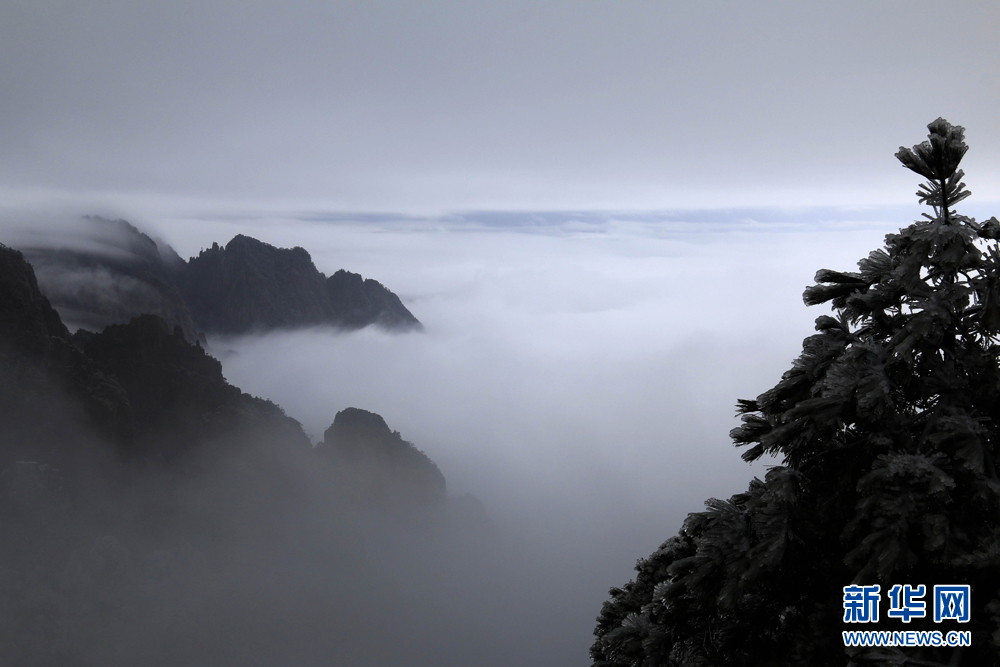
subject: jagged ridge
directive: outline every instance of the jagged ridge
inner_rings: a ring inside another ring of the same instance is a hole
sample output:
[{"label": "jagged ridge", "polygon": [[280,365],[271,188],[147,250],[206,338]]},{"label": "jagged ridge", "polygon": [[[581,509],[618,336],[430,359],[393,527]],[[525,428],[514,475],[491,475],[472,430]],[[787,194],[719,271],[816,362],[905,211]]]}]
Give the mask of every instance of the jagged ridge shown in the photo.
[{"label": "jagged ridge", "polygon": [[109,324],[123,324],[138,315],[149,313],[162,317],[170,327],[179,326],[188,340],[196,340],[201,332],[231,334],[324,325],[355,329],[374,324],[393,331],[420,330],[422,325],[392,292],[376,281],[341,269],[328,278],[316,269],[308,252],[300,247],[289,249],[278,248],[240,234],[223,247],[216,244],[185,263],[168,245],[159,244],[126,221],[87,218],[80,224],[89,226],[90,249],[30,248],[24,250],[36,268],[41,288],[65,320],[78,327],[99,331]]}]

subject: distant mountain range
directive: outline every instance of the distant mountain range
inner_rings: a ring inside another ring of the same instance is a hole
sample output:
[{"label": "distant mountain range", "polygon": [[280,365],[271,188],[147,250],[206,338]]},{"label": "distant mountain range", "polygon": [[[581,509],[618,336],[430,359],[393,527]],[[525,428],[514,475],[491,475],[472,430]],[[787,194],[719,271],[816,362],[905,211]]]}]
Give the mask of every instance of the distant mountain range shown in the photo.
[{"label": "distant mountain range", "polygon": [[[384,632],[366,620],[402,603],[392,572],[410,572],[413,554],[451,536],[489,528],[490,523],[475,498],[448,499],[444,476],[430,458],[390,429],[381,416],[355,407],[339,411],[321,443],[313,447],[299,424],[271,402],[245,393],[225,381],[220,363],[158,315],[144,314],[96,333],[82,329],[72,335],[43,294],[30,264],[21,253],[0,244],[0,535],[0,665],[73,665],[284,664],[290,654],[295,664],[400,664],[392,646],[399,632],[391,622]],[[324,288],[304,250],[278,250],[239,236],[224,250],[213,248],[191,264],[211,275],[226,275],[226,266],[253,265],[269,276],[290,274]],[[182,286],[150,271],[135,278],[162,297],[157,303],[183,314]],[[132,235],[147,252],[147,266],[162,272],[172,270],[139,235]],[[305,324],[325,312],[292,303],[287,310]],[[248,288],[254,279],[243,274],[248,303],[262,302],[278,293]],[[130,275],[106,260],[99,267],[122,281]],[[256,311],[248,307],[236,321],[252,324]],[[357,637],[381,637],[374,649]],[[387,641],[386,658],[371,657]],[[134,251],[125,265],[135,271]]]},{"label": "distant mountain range", "polygon": [[324,440],[314,449],[299,424],[271,402],[248,395],[224,380],[221,364],[196,343],[187,342],[179,324],[171,329],[160,316],[143,314],[124,324],[109,325],[100,333],[83,330],[71,334],[40,289],[31,266],[21,253],[0,244],[0,417],[0,471],[26,456],[62,468],[85,449],[65,444],[69,433],[61,431],[59,414],[76,420],[71,435],[92,437],[107,444],[109,452],[142,468],[181,466],[215,448],[225,449],[225,442],[268,434],[281,447],[301,450],[342,468],[366,468],[366,478],[378,477],[376,486],[399,497],[401,487],[410,490],[413,499],[429,502],[445,501],[445,479],[432,461],[387,426],[382,416],[352,407],[338,413]]},{"label": "distant mountain range", "polygon": [[140,314],[154,314],[162,318],[171,330],[178,325],[189,341],[210,334],[239,334],[324,325],[353,330],[371,325],[398,332],[422,330],[422,325],[392,292],[375,280],[342,269],[327,277],[315,267],[307,250],[278,248],[240,234],[224,246],[216,244],[185,262],[169,245],[158,243],[126,221],[89,217],[80,221],[83,236],[69,247],[61,247],[58,240],[21,249],[35,268],[39,287],[65,322],[72,326],[98,331],[108,325],[126,323]]}]

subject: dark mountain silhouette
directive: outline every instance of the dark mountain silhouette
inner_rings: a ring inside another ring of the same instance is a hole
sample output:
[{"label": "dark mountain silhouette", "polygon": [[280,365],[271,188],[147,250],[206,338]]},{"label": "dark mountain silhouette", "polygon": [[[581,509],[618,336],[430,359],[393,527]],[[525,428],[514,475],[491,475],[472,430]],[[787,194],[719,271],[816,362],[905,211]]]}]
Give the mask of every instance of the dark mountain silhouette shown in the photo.
[{"label": "dark mountain silhouette", "polygon": [[182,458],[186,452],[205,443],[227,438],[242,431],[270,434],[274,439],[305,448],[311,446],[300,426],[273,403],[246,394],[224,380],[221,364],[198,345],[188,344],[179,326],[171,333],[165,322],[155,315],[142,315],[123,325],[110,325],[100,335],[80,330],[73,338],[85,355],[119,383],[128,399],[134,423],[133,455],[167,464]]},{"label": "dark mountain silhouette", "polygon": [[[46,297],[41,293],[31,267],[21,253],[0,244],[0,362],[4,371],[0,396],[5,399],[2,436],[18,421],[28,429],[45,423],[45,414],[56,394],[76,408],[96,437],[105,439],[130,461],[169,465],[216,442],[251,433],[307,450],[311,447],[300,425],[272,403],[243,393],[224,379],[221,364],[196,343],[188,343],[179,324],[171,331],[164,319],[150,313],[133,318],[129,323],[107,326],[101,334],[82,330],[71,336]],[[376,481],[387,490],[397,485],[414,498],[435,502],[446,498],[444,477],[429,458],[388,428],[382,416],[352,407],[339,413],[317,451],[327,458],[354,465],[362,463],[382,479]],[[38,401],[40,395],[52,400]]]},{"label": "dark mountain silhouette", "polygon": [[129,442],[131,437],[131,409],[123,389],[114,379],[106,375],[71,342],[70,334],[55,311],[40,291],[32,269],[19,252],[0,245],[0,405],[3,409],[0,415],[0,468],[8,467],[18,457],[28,455],[39,456],[51,463],[59,463],[68,452],[63,442],[66,435],[76,430],[79,422],[85,423],[92,434],[118,446]]},{"label": "dark mountain silhouette", "polygon": [[379,324],[385,328],[403,330],[419,330],[423,328],[419,322],[403,305],[397,296],[381,284],[373,279],[364,279],[361,275],[341,269],[325,280],[332,310],[339,315],[341,325],[350,328],[360,328],[371,322]]},{"label": "dark mountain silhouette", "polygon": [[178,282],[197,321],[211,332],[230,333],[329,324],[351,329],[376,324],[395,330],[419,329],[420,324],[393,293],[374,280],[341,270],[328,278],[316,269],[307,251],[301,248],[281,249],[239,234],[225,248],[215,244],[192,259],[179,275]]},{"label": "dark mountain silhouette", "polygon": [[366,496],[382,502],[401,503],[441,503],[447,498],[445,478],[433,461],[411,443],[402,439],[399,433],[391,430],[380,415],[356,408],[347,408],[337,414],[333,423],[324,435],[324,441],[316,446],[319,453],[349,468],[361,492]]},{"label": "dark mountain silhouette", "polygon": [[99,331],[109,324],[122,324],[141,314],[154,314],[166,321],[170,330],[179,325],[187,340],[196,340],[201,332],[235,334],[321,325],[355,329],[374,324],[393,331],[420,330],[421,324],[392,292],[374,280],[341,270],[328,278],[316,269],[307,251],[301,248],[281,249],[239,234],[224,247],[216,244],[185,263],[168,245],[154,241],[126,221],[89,217],[80,221],[82,237],[71,247],[31,247],[23,250],[36,269],[39,285],[63,319],[75,327]]},{"label": "dark mountain silhouette", "polygon": [[[72,337],[47,299],[42,295],[29,264],[19,252],[0,245],[0,346],[8,366],[3,385],[11,402],[4,404],[7,419],[33,424],[45,422],[44,414],[52,400],[41,401],[25,392],[25,382],[50,399],[59,392],[64,400],[81,407],[95,435],[109,440],[123,455],[167,461],[177,457],[166,443],[189,449],[234,429],[278,429],[307,446],[308,440],[299,426],[272,403],[246,395],[224,381],[220,364],[199,346],[187,343],[179,325],[171,333],[163,320],[155,315],[141,315],[127,324],[109,326],[101,333],[81,331]],[[10,411],[11,406],[23,404],[20,411]]]},{"label": "dark mountain silhouette", "polygon": [[43,357],[50,351],[53,339],[68,340],[69,333],[47,299],[41,294],[34,272],[21,253],[0,245],[0,284],[4,289],[0,291],[0,340],[10,347],[10,352],[19,353],[27,358],[36,359]]},{"label": "dark mountain silhouette", "polygon": [[66,247],[31,247],[24,250],[36,273],[40,287],[66,323],[76,327],[99,331],[109,324],[123,323],[140,314],[154,314],[165,320],[171,328],[180,326],[188,340],[195,340],[199,331],[205,328],[196,323],[176,284],[185,267],[184,261],[166,244],[158,244],[126,221],[89,217],[79,221],[79,230],[84,238]]},{"label": "dark mountain silhouette", "polygon": [[373,561],[369,553],[418,553],[454,525],[486,519],[446,499],[444,478],[433,462],[388,427],[379,415],[351,408],[338,414],[324,442],[314,449],[298,424],[273,403],[247,394],[226,382],[219,362],[158,316],[147,314],[94,333],[83,330],[71,335],[42,291],[28,262],[21,253],[0,244],[0,534],[0,665],[280,664],[289,659],[298,664],[387,664],[400,661],[393,644],[356,645],[356,636],[382,636],[364,619],[388,593],[381,568],[398,566],[388,560]]}]

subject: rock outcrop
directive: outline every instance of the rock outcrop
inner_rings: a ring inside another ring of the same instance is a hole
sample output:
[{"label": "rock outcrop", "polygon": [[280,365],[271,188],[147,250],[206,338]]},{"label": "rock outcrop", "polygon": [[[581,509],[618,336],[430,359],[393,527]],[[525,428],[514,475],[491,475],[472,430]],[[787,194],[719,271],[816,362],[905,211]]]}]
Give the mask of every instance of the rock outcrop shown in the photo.
[{"label": "rock outcrop", "polygon": [[404,307],[398,296],[374,279],[363,279],[361,275],[341,269],[326,279],[326,289],[330,302],[331,311],[339,325],[348,328],[359,328],[373,322],[389,330],[421,330],[423,325]]},{"label": "rock outcrop", "polygon": [[166,321],[170,331],[179,326],[186,339],[193,342],[205,333],[236,334],[322,325],[353,329],[374,325],[399,332],[422,329],[421,324],[393,293],[376,281],[341,269],[328,278],[315,267],[308,252],[302,248],[281,249],[240,234],[223,247],[216,243],[185,263],[170,246],[153,240],[126,221],[86,218],[80,222],[80,235],[69,247],[59,247],[56,239],[52,245],[23,249],[37,272],[39,286],[66,323],[74,327],[98,331],[110,324],[123,324],[142,314],[154,314]]},{"label": "rock outcrop", "polygon": [[[92,438],[102,439],[116,446],[127,445],[131,440],[131,409],[124,391],[115,379],[102,372],[71,340],[70,334],[49,302],[42,294],[30,265],[21,253],[0,244],[0,446],[0,470],[22,457],[39,457],[48,463],[62,465],[68,457],[77,457],[83,448],[80,443]],[[76,446],[66,444],[75,435]]]},{"label": "rock outcrop", "polygon": [[179,325],[188,340],[195,340],[200,330],[177,286],[177,277],[184,271],[185,263],[169,246],[155,241],[124,220],[108,220],[100,218],[85,218],[79,222],[83,242],[78,238],[66,247],[48,246],[26,248],[24,252],[35,271],[40,288],[60,314],[63,321],[74,327],[100,331],[107,325],[124,323],[141,314],[154,314],[165,320],[171,329]]},{"label": "rock outcrop", "polygon": [[43,296],[32,268],[21,253],[0,244],[0,339],[14,352],[33,358],[44,356],[51,348],[52,339],[68,340],[69,333],[47,298]]},{"label": "rock outcrop", "polygon": [[333,423],[325,432],[323,441],[317,445],[317,453],[350,469],[352,478],[361,494],[384,504],[405,506],[415,504],[443,503],[447,498],[445,479],[435,463],[411,443],[403,439],[398,431],[392,431],[380,415],[357,408],[347,408],[337,414]]},{"label": "rock outcrop", "polygon": [[163,320],[153,315],[143,315],[126,324],[108,326],[102,333],[78,332],[73,338],[85,355],[119,383],[128,399],[134,422],[134,455],[166,464],[182,459],[186,454],[212,444],[266,435],[276,442],[289,443],[306,450],[310,443],[298,423],[289,417],[275,404],[245,393],[225,380],[220,362],[206,353],[199,344],[187,342],[179,326],[171,332]]},{"label": "rock outcrop", "polygon": [[438,562],[489,522],[474,499],[447,501],[444,478],[435,464],[373,413],[351,408],[338,413],[323,442],[313,448],[298,424],[270,402],[247,395],[225,381],[220,364],[175,326],[150,313],[94,332],[69,333],[42,292],[23,254],[0,245],[0,535],[0,665],[81,665],[132,666],[284,664],[408,664],[409,647],[373,656],[369,646],[390,646],[399,639],[398,623],[371,623],[385,617],[385,600],[408,605],[407,620],[448,600],[448,591],[429,602],[425,586],[402,592],[396,582],[414,578],[451,583],[453,571]]},{"label": "rock outcrop", "polygon": [[237,439],[251,433],[269,433],[281,442],[292,442],[306,450],[310,445],[299,424],[288,417],[275,404],[245,394],[225,381],[220,364],[197,344],[188,343],[179,324],[171,332],[164,320],[154,315],[142,315],[125,324],[108,326],[101,334],[81,330],[72,337],[40,290],[30,265],[20,252],[0,245],[0,467],[14,457],[29,457],[59,466],[72,449],[65,443],[91,437],[109,444],[107,454],[135,461],[170,463],[188,452],[203,450],[211,442]]},{"label": "rock outcrop", "polygon": [[178,282],[196,320],[210,332],[234,334],[257,330],[323,325],[354,329],[374,323],[393,330],[420,329],[420,323],[405,307],[396,295],[374,280],[341,270],[328,278],[316,269],[307,251],[299,247],[288,249],[278,248],[243,235],[237,235],[224,248],[216,244],[190,260],[180,275]]},{"label": "rock outcrop", "polygon": [[[159,316],[148,314],[132,318],[128,323],[109,325],[100,333],[81,330],[71,336],[40,289],[30,264],[20,252],[0,245],[0,470],[22,457],[63,468],[66,444],[82,435],[107,443],[107,455],[132,462],[168,467],[227,443],[262,439],[301,451],[313,451],[300,425],[272,403],[245,393],[225,380],[220,362],[207,354],[198,342],[190,343],[180,325],[170,326]],[[365,478],[366,495],[434,501],[446,499],[444,477],[429,458],[388,428],[381,416],[351,407],[339,413],[316,454],[353,468]],[[304,263],[313,268],[304,250],[276,251],[293,266]],[[238,244],[270,255],[275,249],[246,238]],[[312,279],[310,272],[302,272],[303,281]],[[314,283],[325,290],[322,278]]]}]

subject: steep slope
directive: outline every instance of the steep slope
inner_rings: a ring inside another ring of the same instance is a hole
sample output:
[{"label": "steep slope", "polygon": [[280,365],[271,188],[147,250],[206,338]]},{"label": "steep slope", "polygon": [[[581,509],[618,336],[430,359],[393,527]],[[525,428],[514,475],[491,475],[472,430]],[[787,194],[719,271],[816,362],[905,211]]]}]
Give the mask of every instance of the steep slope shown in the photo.
[{"label": "steep slope", "polygon": [[317,270],[308,253],[303,248],[281,249],[239,234],[224,247],[215,244],[190,260],[178,283],[197,321],[211,332],[232,333],[327,324],[351,329],[377,324],[389,329],[403,331],[422,328],[419,321],[405,308],[397,296],[376,281],[342,270],[327,278]]},{"label": "steep slope", "polygon": [[[300,425],[273,403],[245,394],[224,379],[221,364],[196,343],[188,342],[179,324],[172,329],[156,315],[140,315],[127,323],[108,326],[100,334],[82,330],[71,336],[41,291],[29,263],[19,251],[0,246],[0,465],[25,456],[48,463],[60,463],[59,455],[42,450],[74,439],[82,432],[106,444],[105,450],[131,463],[169,467],[228,441],[230,447],[246,440],[266,440],[302,452],[313,451]],[[387,489],[399,482],[401,495],[441,501],[446,497],[444,479],[432,461],[388,428],[381,416],[352,408],[339,413],[318,450],[341,464],[376,469]],[[312,269],[304,250],[279,251],[278,256],[299,267],[303,260]],[[302,281],[312,281],[321,295],[326,285],[309,272],[301,272]],[[263,245],[248,238],[236,244],[253,250]],[[54,412],[65,412],[65,419],[53,419]]]},{"label": "steep slope", "polygon": [[339,325],[346,328],[359,328],[375,322],[387,329],[404,331],[421,329],[422,325],[404,306],[398,296],[373,279],[363,279],[361,275],[348,272],[342,269],[326,279],[326,287],[333,319]]},{"label": "steep slope", "polygon": [[[467,604],[454,602],[454,565],[487,558],[475,544],[489,523],[474,499],[447,503],[444,479],[436,465],[373,413],[349,408],[338,414],[324,442],[313,449],[298,424],[272,403],[246,395],[226,382],[219,363],[158,317],[148,314],[98,332],[71,335],[40,291],[29,264],[20,253],[0,245],[0,535],[0,664],[33,667],[53,665],[162,666],[205,663],[225,667],[253,664],[441,665],[455,627],[466,617]],[[428,623],[427,607],[445,616]]]},{"label": "steep slope", "polygon": [[197,319],[207,331],[231,334],[278,328],[290,328],[320,324],[326,321],[330,310],[323,276],[314,266],[308,253],[302,248],[280,249],[242,235],[236,235],[225,248],[215,244],[192,259],[178,282]]},{"label": "steep slope", "polygon": [[115,446],[126,446],[131,442],[132,416],[127,396],[116,380],[104,373],[71,342],[69,332],[40,290],[31,267],[21,253],[0,244],[0,446],[0,469],[9,466],[16,459],[27,456],[53,464],[60,464],[80,453],[82,446],[68,446],[67,439],[84,429],[89,437],[100,438]]},{"label": "steep slope", "polygon": [[0,322],[0,338],[12,351],[33,358],[44,357],[51,349],[53,339],[68,340],[69,333],[50,303],[42,294],[32,268],[21,253],[0,243]]},{"label": "steep slope", "polygon": [[108,220],[101,218],[86,218],[78,222],[77,235],[68,239],[49,239],[49,245],[36,244],[23,250],[35,271],[40,288],[64,320],[75,328],[100,330],[109,324],[124,323],[141,314],[154,314],[164,319],[170,328],[180,326],[188,340],[196,340],[199,329],[175,284],[176,276],[183,270],[184,262],[170,247],[155,241],[124,220]]},{"label": "steep slope", "polygon": [[391,430],[380,415],[356,408],[349,408],[337,413],[333,423],[324,435],[324,441],[317,445],[318,454],[350,470],[350,477],[360,495],[383,504],[405,506],[415,504],[443,503],[447,499],[445,478],[433,461],[411,443],[402,439],[399,433]]},{"label": "steep slope", "polygon": [[39,286],[67,325],[97,331],[110,324],[124,324],[141,314],[154,314],[165,320],[171,332],[178,325],[188,341],[204,338],[201,332],[235,334],[322,325],[354,329],[374,324],[393,331],[419,330],[421,326],[396,295],[376,281],[341,269],[328,278],[316,269],[308,253],[303,248],[280,249],[240,234],[223,247],[216,244],[185,263],[170,246],[157,242],[127,222],[94,217],[82,219],[63,236],[37,237],[23,251],[35,269]]},{"label": "steep slope", "polygon": [[[101,334],[82,331],[71,337],[47,299],[42,295],[30,265],[20,253],[0,245],[0,361],[3,365],[0,410],[0,433],[9,435],[15,427],[28,434],[49,428],[55,431],[45,440],[55,443],[75,438],[83,428],[130,460],[174,461],[185,452],[195,451],[212,441],[249,433],[267,432],[305,448],[310,444],[299,426],[272,403],[247,395],[224,381],[220,364],[197,345],[188,343],[179,325],[171,332],[165,322],[155,315],[142,315],[125,324],[108,326]],[[50,412],[58,405],[77,416],[59,428],[53,427]],[[0,457],[11,450],[9,439],[0,450]],[[25,446],[34,439],[25,434]]]},{"label": "steep slope", "polygon": [[252,434],[256,439],[266,434],[272,439],[307,449],[310,445],[299,424],[286,416],[280,408],[272,403],[246,394],[228,383],[223,376],[221,364],[198,345],[187,343],[179,326],[171,333],[163,320],[153,315],[143,315],[126,324],[109,326],[101,334],[79,331],[73,339],[87,356],[122,386],[133,412],[135,427],[134,455],[167,464],[178,461],[187,453],[223,440],[238,440]]}]

